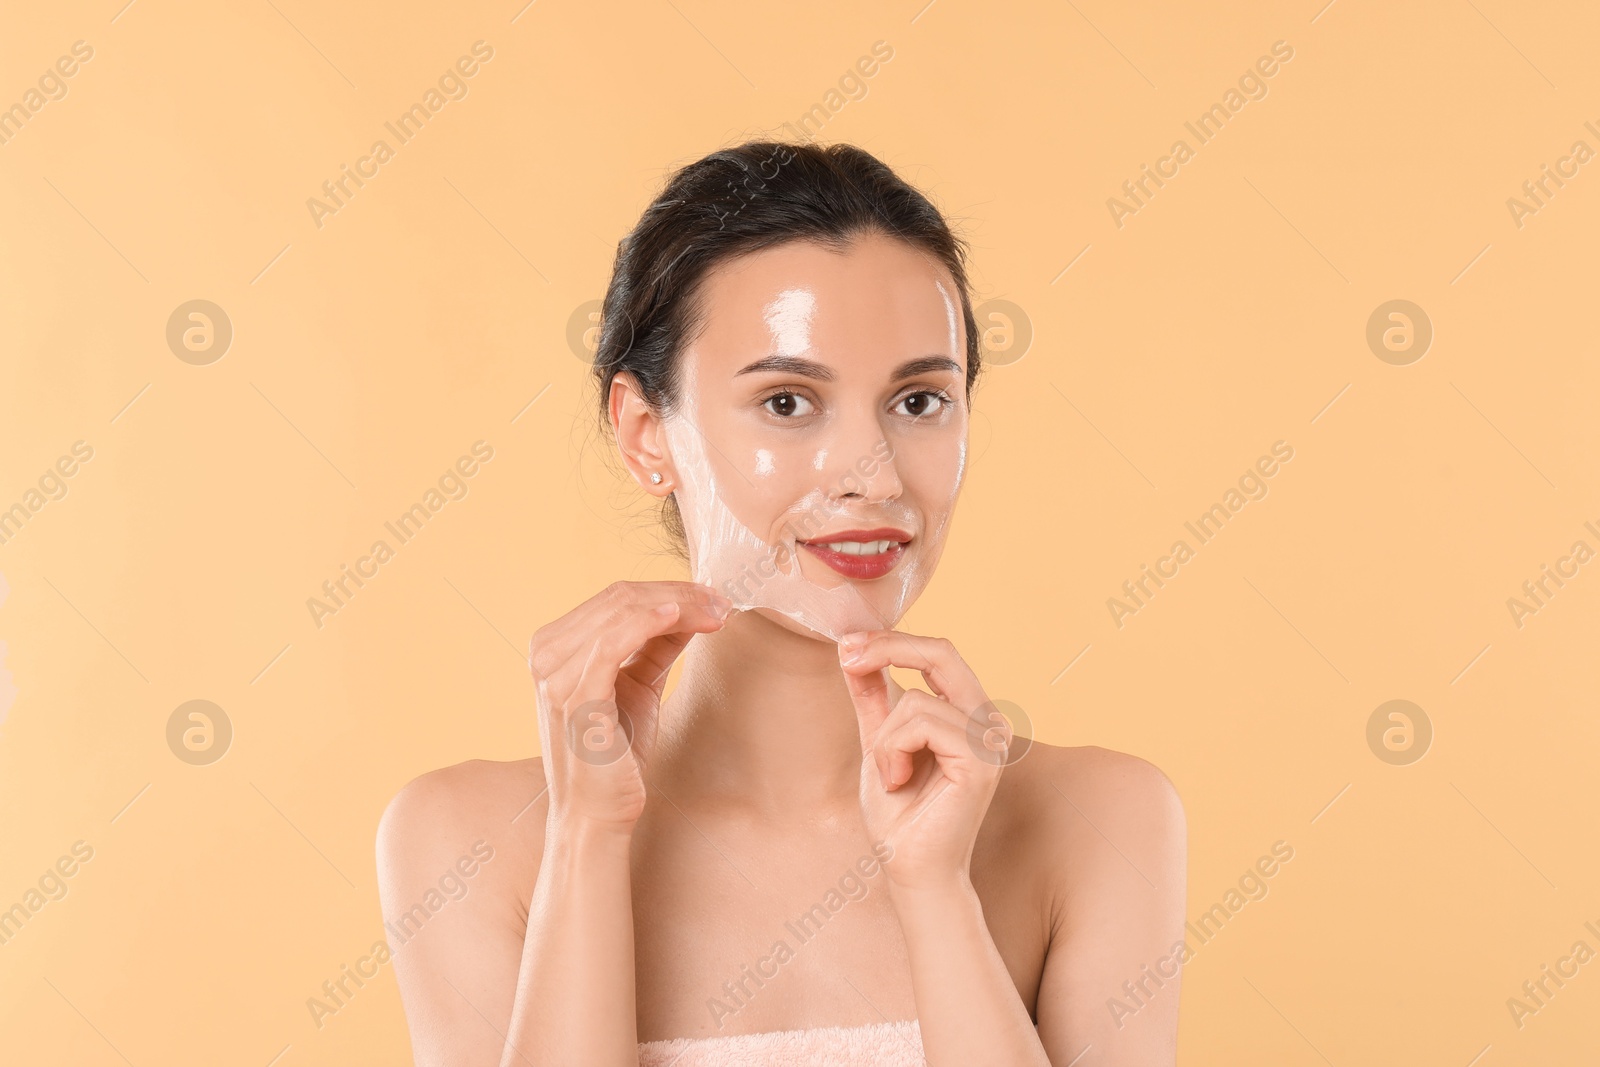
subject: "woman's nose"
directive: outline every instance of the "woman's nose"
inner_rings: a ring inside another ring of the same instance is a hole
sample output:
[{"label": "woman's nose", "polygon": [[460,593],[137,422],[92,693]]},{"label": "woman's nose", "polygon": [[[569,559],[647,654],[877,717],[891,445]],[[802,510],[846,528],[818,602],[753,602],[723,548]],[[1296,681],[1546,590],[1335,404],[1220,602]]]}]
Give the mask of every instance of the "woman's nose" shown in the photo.
[{"label": "woman's nose", "polygon": [[883,427],[876,418],[856,415],[840,421],[829,447],[824,472],[831,495],[837,498],[854,498],[872,502],[897,499],[903,488],[897,471],[897,457]]}]

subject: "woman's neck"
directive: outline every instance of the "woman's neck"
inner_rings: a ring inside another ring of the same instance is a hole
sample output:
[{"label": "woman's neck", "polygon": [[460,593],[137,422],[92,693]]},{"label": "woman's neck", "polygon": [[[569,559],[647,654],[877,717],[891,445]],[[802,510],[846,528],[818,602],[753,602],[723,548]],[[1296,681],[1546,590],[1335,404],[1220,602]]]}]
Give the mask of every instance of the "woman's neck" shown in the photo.
[{"label": "woman's neck", "polygon": [[817,813],[840,805],[853,811],[858,793],[861,750],[857,717],[838,660],[837,646],[830,641],[802,636],[751,610],[733,614],[720,632],[695,636],[685,651],[681,679],[663,705],[659,737],[647,776],[675,800],[737,801],[765,814]]}]

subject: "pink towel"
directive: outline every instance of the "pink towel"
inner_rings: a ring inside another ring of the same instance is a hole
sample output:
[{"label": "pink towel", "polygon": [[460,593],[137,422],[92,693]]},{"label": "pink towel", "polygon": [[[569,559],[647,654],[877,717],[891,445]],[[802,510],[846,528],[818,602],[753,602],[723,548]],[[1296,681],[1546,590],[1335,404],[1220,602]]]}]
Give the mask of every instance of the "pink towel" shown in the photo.
[{"label": "pink towel", "polygon": [[642,1043],[639,1047],[639,1067],[828,1067],[922,1067],[926,1064],[917,1020],[848,1027],[835,1027],[702,1038],[680,1038]]}]

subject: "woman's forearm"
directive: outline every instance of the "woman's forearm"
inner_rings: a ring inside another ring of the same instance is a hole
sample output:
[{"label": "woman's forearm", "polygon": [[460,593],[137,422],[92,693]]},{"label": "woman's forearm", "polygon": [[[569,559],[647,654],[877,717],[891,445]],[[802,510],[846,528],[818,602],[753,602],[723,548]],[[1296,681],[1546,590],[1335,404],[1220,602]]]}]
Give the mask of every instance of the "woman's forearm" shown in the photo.
[{"label": "woman's forearm", "polygon": [[599,1067],[638,1067],[633,926],[629,856],[631,835],[610,829],[558,825],[552,820],[530,908],[503,1067],[565,1067],[574,1063]]},{"label": "woman's forearm", "polygon": [[945,889],[896,890],[895,905],[906,941],[924,1053],[930,1067],[960,1067],[980,1063],[1001,1063],[1016,1067],[1052,1067],[1036,1030],[984,921],[981,902],[965,878]]}]

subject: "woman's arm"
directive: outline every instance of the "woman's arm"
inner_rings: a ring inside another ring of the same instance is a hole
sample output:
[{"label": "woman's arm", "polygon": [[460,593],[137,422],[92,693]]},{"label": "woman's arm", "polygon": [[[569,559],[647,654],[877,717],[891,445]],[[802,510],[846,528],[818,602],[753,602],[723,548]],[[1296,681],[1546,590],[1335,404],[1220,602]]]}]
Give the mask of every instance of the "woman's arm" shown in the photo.
[{"label": "woman's arm", "polygon": [[[518,818],[544,820],[538,865],[506,864],[497,888],[455,912],[413,952],[409,942],[394,952],[419,1067],[637,1067],[635,975],[629,854],[633,829],[645,805],[643,767],[653,743],[662,688],[671,665],[693,634],[719,629],[730,605],[703,586],[679,582],[617,583],[534,635],[529,659],[537,690],[545,794]],[[439,795],[426,775],[401,793],[385,816],[379,842],[385,912],[401,909],[467,825],[481,825],[483,806]],[[526,916],[515,915],[517,902],[531,894]]]},{"label": "woman's arm", "polygon": [[547,830],[542,867],[530,906],[510,1023],[509,1046],[499,1067],[593,1064],[597,1067],[637,1067],[636,994],[629,857],[631,834],[606,827],[571,824]]},{"label": "woman's arm", "polygon": [[500,1064],[522,955],[523,921],[518,884],[537,877],[538,842],[527,838],[542,825],[545,805],[542,798],[512,823],[520,808],[544,791],[542,770],[523,776],[509,790],[497,780],[508,773],[502,765],[472,762],[428,773],[407,784],[389,804],[380,823],[377,842],[379,887],[386,936],[411,1035],[414,1062],[421,1067],[458,1067]]},{"label": "woman's arm", "polygon": [[[532,778],[511,797],[481,780],[471,782],[471,764],[423,775],[400,792],[387,809],[379,833],[380,890],[390,950],[412,1035],[413,1055],[417,1067],[530,1067],[574,1063],[634,1067],[637,1063],[633,1008],[635,988],[628,836],[600,827],[547,825],[547,795]],[[531,882],[533,895],[525,915],[520,904]],[[519,836],[510,820],[526,826]]]},{"label": "woman's arm", "polygon": [[[1056,891],[1051,937],[1033,1023],[990,933],[969,876],[975,839],[1010,753],[1011,728],[949,641],[876,630],[841,641],[841,661],[860,724],[863,749],[861,803],[868,831],[894,851],[884,866],[906,941],[924,1049],[931,1067],[955,1067],[988,1062],[1037,1067],[1169,1067],[1174,1062],[1178,984],[1175,960],[1164,989],[1154,986],[1141,967],[1160,965],[1182,935],[1186,844],[1183,811],[1169,780],[1146,761],[1099,749],[1027,751],[1034,763],[1016,770],[1039,783],[1032,859],[1049,872]],[[1106,1007],[1126,979],[1165,994],[1141,999],[1137,1028]],[[892,698],[888,666],[919,670],[933,694],[909,689]]]},{"label": "woman's arm", "polygon": [[[1053,1067],[989,931],[969,875],[976,838],[1004,768],[1012,731],[950,642],[890,630],[847,636],[841,643],[841,663],[858,716],[863,752],[861,795],[864,820],[871,835],[893,850],[884,867],[906,944],[924,1052],[930,1067],[957,1067],[993,1063],[1016,1067]],[[918,669],[933,693],[907,689],[894,697],[887,667]]]},{"label": "woman's arm", "polygon": [[1031,768],[1050,779],[1040,801],[1056,852],[1051,937],[1037,999],[1038,1030],[1053,1064],[1080,1067],[1171,1067],[1176,1061],[1181,966],[1189,954],[1184,945],[1187,835],[1184,810],[1173,784],[1154,764],[1130,755],[1093,747],[1050,752],[1054,764]]},{"label": "woman's arm", "polygon": [[1034,1067],[1066,1067],[1068,1059],[1047,1057],[1046,1050],[988,929],[978,897],[967,878],[939,890],[931,887],[910,891],[892,891],[907,946],[918,1018],[925,1054],[930,1067],[987,1063]]},{"label": "woman's arm", "polygon": [[1039,793],[1034,840],[1056,888],[1051,937],[1038,993],[1036,1030],[987,928],[977,895],[965,878],[941,891],[894,891],[910,960],[919,1017],[929,1064],[987,1062],[1082,1067],[1171,1067],[1175,1063],[1185,897],[1186,829],[1182,805],[1170,781],[1154,765],[1132,756],[1095,748],[1060,751],[1038,747],[1028,756],[1042,762],[1026,769],[1048,783]]}]

